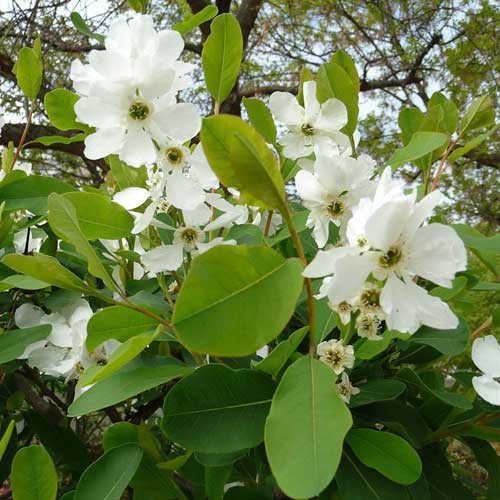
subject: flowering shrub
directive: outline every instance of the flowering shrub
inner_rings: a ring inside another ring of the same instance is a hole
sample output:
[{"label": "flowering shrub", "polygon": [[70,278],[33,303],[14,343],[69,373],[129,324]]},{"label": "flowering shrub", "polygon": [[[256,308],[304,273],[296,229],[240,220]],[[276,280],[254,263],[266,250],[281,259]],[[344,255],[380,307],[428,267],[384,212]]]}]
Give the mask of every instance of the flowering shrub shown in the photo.
[{"label": "flowering shrub", "polygon": [[[72,186],[58,179],[35,175],[17,160],[24,143],[4,149],[0,187],[3,323],[0,351],[6,401],[0,447],[15,500],[71,499],[119,500],[126,490],[137,500],[200,499],[404,499],[474,498],[470,490],[454,476],[446,452],[447,439],[461,440],[490,474],[488,498],[499,498],[500,460],[489,443],[500,435],[500,347],[493,335],[481,336],[499,320],[497,311],[473,335],[454,309],[464,291],[485,288],[467,268],[467,246],[486,263],[499,251],[498,238],[487,238],[461,224],[445,225],[434,210],[447,199],[439,190],[439,180],[448,165],[486,139],[495,119],[488,97],[476,98],[460,119],[454,103],[436,92],[424,112],[414,108],[403,109],[399,118],[404,145],[382,166],[364,153],[357,131],[359,80],[353,60],[341,50],[321,67],[313,80],[302,82],[298,96],[276,91],[267,104],[257,99],[244,100],[248,121],[218,112],[239,74],[243,45],[238,21],[228,13],[218,16],[212,7],[173,30],[156,31],[151,17],[139,14],[116,21],[106,33],[104,50],[90,52],[86,64],[76,60],[70,69],[75,92],[58,88],[45,94],[45,111],[54,126],[72,134],[38,138],[37,142],[83,142],[87,158],[104,160],[109,167],[108,179],[99,189]],[[182,61],[183,31],[214,17],[201,55],[206,86],[214,101],[213,115],[202,118],[195,105],[179,98],[191,84],[192,66]],[[42,79],[42,57],[38,45],[21,49],[16,67],[17,81],[34,110]],[[472,359],[480,372],[443,369],[441,361],[465,352],[473,340]],[[397,177],[398,166],[413,162],[423,171],[424,185],[407,185]]]}]

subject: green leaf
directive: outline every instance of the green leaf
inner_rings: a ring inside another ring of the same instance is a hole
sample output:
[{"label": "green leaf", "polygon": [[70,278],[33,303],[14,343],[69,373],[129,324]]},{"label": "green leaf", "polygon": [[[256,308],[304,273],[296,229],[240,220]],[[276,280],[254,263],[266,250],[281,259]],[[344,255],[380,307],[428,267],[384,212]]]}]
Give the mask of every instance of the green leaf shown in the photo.
[{"label": "green leaf", "polygon": [[9,285],[12,287],[18,288],[26,290],[37,290],[45,288],[51,285],[50,284],[32,277],[23,275],[13,275],[7,277],[3,279],[0,283]]},{"label": "green leaf", "polygon": [[411,384],[419,388],[423,394],[429,398],[436,398],[448,405],[453,407],[467,410],[472,408],[472,403],[463,395],[446,391],[441,389],[431,389],[419,376],[416,372],[408,368],[404,368],[398,372],[398,377]]},{"label": "green leaf", "polygon": [[78,252],[87,258],[89,272],[95,276],[102,279],[106,286],[111,290],[116,290],[116,286],[108,272],[87,239],[79,225],[77,216],[77,212],[71,202],[60,195],[54,194],[50,194],[48,204],[48,221],[55,234],[65,241],[74,245]]},{"label": "green leaf", "polygon": [[114,339],[118,341],[123,342],[138,335],[151,333],[155,331],[158,326],[157,321],[139,312],[123,306],[110,306],[96,312],[90,319],[87,326],[87,333],[86,346],[89,351],[92,351],[102,343],[110,339]]},{"label": "green leaf", "polygon": [[350,55],[346,51],[342,50],[338,50],[332,57],[330,62],[334,63],[342,67],[346,72],[355,86],[359,92],[360,83],[359,76],[354,62]]},{"label": "green leaf", "polygon": [[463,319],[459,319],[459,324],[456,329],[446,330],[439,330],[424,326],[419,329],[414,335],[409,338],[410,342],[419,344],[430,345],[442,353],[453,356],[463,353],[467,348],[470,335],[470,331],[466,323]]},{"label": "green leaf", "polygon": [[81,16],[81,15],[76,12],[72,12],[70,16],[72,22],[75,27],[79,32],[88,37],[97,40],[100,44],[104,44],[105,41],[105,37],[101,35],[93,33],[87,25]]},{"label": "green leaf", "polygon": [[213,98],[216,102],[221,103],[227,98],[236,82],[239,74],[243,51],[243,40],[240,25],[234,16],[230,14],[221,14],[212,21],[210,30],[210,34],[204,44],[202,52],[202,64],[207,88]]},{"label": "green leaf", "polygon": [[125,238],[130,235],[134,225],[134,219],[127,210],[104,195],[87,192],[75,192],[62,195],[65,199],[69,200],[76,210],[76,216],[81,230],[88,240],[103,239],[107,239],[111,240]]},{"label": "green leaf", "polygon": [[58,260],[52,257],[41,254],[30,256],[18,254],[8,254],[2,259],[2,263],[11,268],[17,272],[24,274],[58,287],[83,293],[91,293],[92,289],[83,281],[60,264]]},{"label": "green leaf", "polygon": [[422,473],[422,464],[419,455],[409,443],[400,437],[389,432],[383,432],[371,429],[363,429],[359,428],[350,430],[346,438],[347,442],[360,461],[365,465],[376,470],[387,478],[400,484],[408,485],[417,481]]},{"label": "green leaf", "polygon": [[11,420],[1,439],[0,440],[0,461],[1,461],[4,454],[10,441],[13,432],[15,428],[15,421]]},{"label": "green leaf", "polygon": [[145,333],[130,338],[115,349],[107,362],[104,366],[90,367],[94,369],[85,371],[80,378],[78,384],[80,386],[85,386],[90,385],[109,376],[114,373],[140,354],[158,335],[164,329],[161,325],[152,333]]},{"label": "green leaf", "polygon": [[359,111],[358,101],[359,99],[359,93],[356,84],[342,66],[333,62],[322,64],[318,70],[317,79],[317,92],[318,100],[322,103],[331,98],[336,98],[343,102],[347,109],[348,115],[348,122],[343,131],[352,136],[356,128]]},{"label": "green leaf", "polygon": [[246,98],[244,96],[242,101],[250,121],[253,126],[264,138],[268,143],[275,144],[276,142],[276,129],[272,115],[264,103],[264,102],[259,99],[253,98]]},{"label": "green leaf", "polygon": [[394,339],[401,339],[405,340],[411,337],[410,335],[394,330],[388,330],[383,333],[382,339],[376,341],[365,339],[360,339],[355,343],[356,358],[368,360],[373,358],[386,350]]},{"label": "green leaf", "polygon": [[367,467],[358,461],[352,452],[346,449],[335,479],[342,499],[351,500],[355,500],[359,499],[366,500],[431,500],[425,480],[421,480],[416,484],[410,487],[406,487],[389,480],[374,470]]},{"label": "green leaf", "polygon": [[429,108],[436,106],[440,106],[443,111],[443,131],[447,132],[450,135],[454,133],[457,127],[459,119],[459,112],[454,102],[446,98],[443,94],[439,92],[434,92],[426,106]]},{"label": "green leaf", "polygon": [[14,500],[55,500],[57,492],[57,476],[55,468],[50,456],[43,447],[34,445],[20,449],[16,454],[12,463],[11,475],[10,479]]},{"label": "green leaf", "polygon": [[71,144],[77,142],[83,142],[86,137],[86,133],[78,133],[71,137],[67,136],[54,135],[38,137],[29,143],[27,144],[34,143],[39,143],[48,146],[55,144]]},{"label": "green leaf", "polygon": [[238,189],[242,196],[242,201],[268,209],[282,209],[285,203],[285,194],[284,185],[276,158],[268,147],[260,134],[240,118],[232,115],[219,115],[206,118],[202,122],[201,137],[203,149],[211,167],[224,185]]},{"label": "green leaf", "polygon": [[212,453],[196,452],[195,457],[196,461],[203,465],[207,467],[220,467],[230,465],[237,461],[247,454],[249,450],[241,450],[236,452],[226,453]]},{"label": "green leaf", "polygon": [[52,193],[65,193],[75,191],[75,188],[64,182],[54,178],[32,175],[14,181],[0,187],[0,199],[5,202],[4,210],[9,211],[24,209],[28,210],[36,215],[44,215],[47,211],[47,198]]},{"label": "green leaf", "polygon": [[404,146],[407,146],[411,139],[414,134],[419,130],[422,123],[424,113],[419,108],[413,107],[409,108],[405,108],[399,113],[398,122],[400,128],[402,133],[402,141]]},{"label": "green leaf", "polygon": [[410,142],[402,149],[395,151],[388,163],[390,165],[394,168],[423,157],[441,147],[448,141],[448,137],[446,134],[437,132],[417,132],[412,135]]},{"label": "green leaf", "polygon": [[143,13],[147,4],[147,0],[128,0],[128,3],[131,8],[135,11],[139,13]]},{"label": "green leaf", "polygon": [[268,495],[265,491],[259,490],[255,488],[250,488],[238,486],[232,487],[225,493],[224,500],[272,500],[272,497]]},{"label": "green leaf", "polygon": [[[174,310],[173,324],[182,343],[191,350],[221,356],[243,356],[251,354],[268,343],[279,335],[293,314],[296,302],[302,289],[302,263],[297,259],[285,259],[268,247],[218,246],[196,258],[182,287]],[[224,321],[221,329],[221,317]]]},{"label": "green leaf", "polygon": [[404,383],[400,381],[391,379],[379,379],[377,380],[371,380],[363,384],[358,386],[361,392],[351,397],[350,407],[353,408],[369,404],[380,401],[386,401],[395,399],[405,391],[406,387]]},{"label": "green leaf", "polygon": [[312,72],[308,67],[304,65],[301,69],[300,75],[299,86],[297,95],[297,99],[298,103],[302,106],[304,106],[303,87],[303,85],[305,82],[314,80],[314,76]]},{"label": "green leaf", "polygon": [[265,432],[266,453],[274,476],[278,484],[285,494],[296,499],[308,499],[317,495],[330,483],[334,476],[341,457],[344,438],[352,424],[352,418],[349,411],[339,396],[335,386],[336,377],[333,371],[320,361],[306,356],[301,358],[287,369],[276,391],[266,423]]},{"label": "green leaf", "polygon": [[112,174],[117,183],[121,191],[129,187],[145,187],[148,176],[144,165],[138,168],[132,167],[123,162],[116,155],[112,155],[107,158]]},{"label": "green leaf", "polygon": [[498,129],[500,125],[496,125],[487,131],[475,137],[469,141],[463,146],[456,148],[448,157],[446,162],[451,163],[462,157],[475,148],[481,144],[491,135]]},{"label": "green leaf", "polygon": [[460,126],[460,137],[467,131],[486,127],[492,124],[495,118],[495,113],[490,96],[485,95],[475,99],[468,108],[461,121]]},{"label": "green leaf", "polygon": [[139,426],[126,422],[120,422],[113,425],[105,431],[103,438],[103,447],[106,452],[118,446],[128,443],[135,443],[143,449],[143,456],[140,464],[130,484],[134,491],[134,498],[140,498],[156,500],[162,500],[177,499],[177,492],[172,482],[171,472],[158,467],[160,460],[163,460],[163,455],[160,444],[150,430],[144,425]]},{"label": "green leaf", "polygon": [[290,357],[297,349],[309,330],[309,326],[305,326],[294,332],[284,341],[279,343],[266,358],[252,364],[252,368],[265,372],[275,377]]},{"label": "green leaf", "polygon": [[81,394],[70,406],[68,410],[68,416],[73,417],[84,415],[116,404],[174,379],[191,373],[194,369],[182,365],[167,358],[151,359],[138,359],[127,365],[123,369],[100,381]]},{"label": "green leaf", "polygon": [[137,444],[129,443],[110,450],[87,468],[79,480],[74,498],[74,500],[94,500],[98,499],[107,500],[120,500],[121,496],[136,472],[143,455],[143,451]]},{"label": "green leaf", "polygon": [[34,327],[10,331],[0,335],[0,364],[2,364],[16,359],[21,356],[26,348],[33,343],[44,339],[48,337],[51,331],[52,327],[51,325],[42,325]]},{"label": "green leaf", "polygon": [[232,239],[236,240],[238,244],[255,245],[262,245],[264,237],[262,229],[258,226],[254,224],[247,223],[245,224],[240,224],[232,226],[227,233],[226,238],[228,240]]},{"label": "green leaf", "polygon": [[178,23],[173,26],[173,29],[179,32],[183,37],[200,25],[211,20],[213,18],[218,14],[218,10],[216,6],[212,5],[208,5],[202,9],[198,12],[185,20]]},{"label": "green leaf", "polygon": [[63,88],[57,88],[44,95],[44,106],[50,121],[54,126],[60,130],[66,131],[71,130],[80,130],[87,131],[89,130],[87,126],[77,121],[76,113],[74,107],[80,97],[76,94]]},{"label": "green leaf", "polygon": [[43,67],[39,56],[33,48],[25,47],[20,50],[18,60],[15,66],[17,83],[25,96],[32,100],[36,98],[41,88]]},{"label": "green leaf", "polygon": [[210,364],[201,367],[178,383],[169,391],[165,400],[162,427],[171,440],[190,450],[212,453],[228,453],[256,446],[264,440],[264,423],[268,412],[275,386],[270,377],[257,371],[247,370],[234,370],[224,365]]},{"label": "green leaf", "polygon": [[205,468],[205,491],[208,500],[222,500],[224,495],[224,488],[230,477],[233,469],[231,464],[227,466],[215,467],[209,467]]}]

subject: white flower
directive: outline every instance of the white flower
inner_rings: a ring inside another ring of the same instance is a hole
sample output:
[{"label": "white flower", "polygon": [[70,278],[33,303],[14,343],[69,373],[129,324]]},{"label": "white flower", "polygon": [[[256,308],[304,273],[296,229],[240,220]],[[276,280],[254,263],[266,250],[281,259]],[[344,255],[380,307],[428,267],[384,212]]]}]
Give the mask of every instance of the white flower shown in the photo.
[{"label": "white flower", "polygon": [[[380,296],[380,303],[388,327],[403,332],[414,333],[422,324],[439,329],[451,329],[457,326],[458,320],[448,306],[440,299],[429,294],[414,282],[417,276],[444,287],[451,287],[455,274],[466,269],[466,252],[463,242],[452,228],[438,223],[422,225],[442,197],[438,192],[433,192],[416,204],[413,196],[397,196],[384,203],[372,203],[372,210],[362,214],[363,245],[337,248],[319,252],[303,274],[309,277],[334,276],[329,281],[325,292],[332,303],[337,304],[358,294],[365,284],[370,275],[385,283]],[[356,210],[349,224],[356,218]]]},{"label": "white flower", "polygon": [[284,146],[283,156],[293,159],[309,156],[316,149],[330,148],[337,144],[346,147],[350,147],[348,138],[339,131],[347,124],[348,119],[345,105],[337,99],[332,98],[321,104],[316,99],[316,82],[308,81],[303,84],[304,107],[300,106],[295,96],[286,92],[276,92],[271,95],[269,101],[269,107],[278,120],[284,123],[288,127],[288,132],[279,142]]},{"label": "white flower", "polygon": [[382,340],[382,337],[378,333],[380,332],[381,324],[381,320],[376,314],[365,313],[361,312],[356,319],[356,326],[358,335],[363,338],[367,338],[369,340]]},{"label": "white flower", "polygon": [[336,340],[332,339],[330,340],[321,342],[317,347],[317,353],[320,360],[332,368],[333,371],[338,375],[342,373],[345,368],[353,368],[355,359],[353,346],[351,345],[344,346],[341,340]]},{"label": "white flower", "polygon": [[352,385],[348,376],[344,371],[341,376],[341,381],[338,383],[336,385],[337,390],[342,399],[345,403],[349,403],[351,396],[356,395],[360,393],[360,389]]},{"label": "white flower", "polygon": [[472,381],[474,388],[481,398],[493,405],[500,406],[500,346],[496,338],[491,335],[481,338],[475,339],[472,348],[472,359],[476,366],[483,372],[482,376],[473,377]]},{"label": "white flower", "polygon": [[358,159],[318,154],[314,163],[314,174],[303,169],[297,173],[295,180],[297,192],[310,212],[307,222],[307,227],[312,227],[314,238],[319,248],[324,247],[328,239],[330,222],[338,226],[345,226],[352,213],[352,208],[358,203],[361,198],[371,195],[373,183],[369,180],[373,174],[374,161],[366,155],[361,155]]}]

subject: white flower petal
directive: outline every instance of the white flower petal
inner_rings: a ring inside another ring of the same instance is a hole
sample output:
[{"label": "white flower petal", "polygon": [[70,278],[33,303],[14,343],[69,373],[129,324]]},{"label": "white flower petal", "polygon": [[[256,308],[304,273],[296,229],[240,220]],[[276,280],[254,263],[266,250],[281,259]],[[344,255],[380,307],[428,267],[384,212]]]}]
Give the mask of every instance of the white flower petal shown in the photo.
[{"label": "white flower petal", "polygon": [[155,162],[156,156],[156,149],[151,138],[148,133],[139,126],[130,126],[125,137],[124,144],[119,154],[120,159],[121,159],[133,167],[138,167],[144,164]]},{"label": "white flower petal", "polygon": [[169,202],[177,208],[181,209],[192,210],[194,209],[205,201],[205,193],[198,183],[176,170],[168,176],[166,187],[166,195]]},{"label": "white flower petal", "polygon": [[154,120],[158,127],[170,138],[180,143],[183,143],[193,138],[200,131],[201,125],[201,117],[195,106],[190,103],[179,103],[166,108],[159,112],[154,116]]},{"label": "white flower petal", "polygon": [[304,117],[305,122],[313,121],[320,112],[320,104],[316,97],[316,83],[314,80],[303,82],[303,94],[305,114]]},{"label": "white flower petal", "polygon": [[25,303],[16,309],[14,317],[15,324],[20,328],[28,328],[40,325],[40,322],[43,317],[46,316],[45,312],[40,308],[29,303]]},{"label": "white flower petal", "polygon": [[85,156],[93,161],[115,153],[119,152],[124,142],[125,136],[125,131],[119,127],[114,128],[98,129],[96,132],[86,137],[85,142]]},{"label": "white flower petal", "polygon": [[472,359],[475,365],[484,373],[494,378],[500,377],[500,345],[496,338],[492,335],[489,335],[485,337],[475,339],[472,348]]},{"label": "white flower petal", "polygon": [[308,264],[303,272],[303,276],[311,278],[318,278],[330,275],[334,273],[338,260],[347,255],[354,255],[360,252],[358,249],[350,247],[338,247],[323,251],[321,250],[317,252],[313,260]]},{"label": "white flower petal", "polygon": [[155,274],[167,271],[175,271],[182,265],[183,259],[183,243],[179,243],[172,245],[165,245],[159,246],[145,253],[141,258],[143,264],[147,271]]},{"label": "white flower petal", "polygon": [[300,197],[305,201],[312,201],[321,204],[327,203],[328,193],[323,187],[319,180],[316,176],[305,170],[300,170],[295,177],[295,186]]},{"label": "white flower petal", "polygon": [[297,126],[302,124],[304,117],[304,109],[298,103],[295,96],[286,92],[274,92],[269,99],[269,108],[275,117],[284,124]]},{"label": "white flower petal", "polygon": [[474,388],[481,398],[493,405],[500,406],[500,383],[490,377],[485,375],[478,377],[473,377],[472,382]]},{"label": "white flower petal", "polygon": [[129,187],[117,193],[113,196],[113,201],[119,204],[128,210],[131,210],[140,206],[149,198],[150,194],[148,190],[144,188],[134,187]]},{"label": "white flower petal", "polygon": [[316,128],[329,132],[335,132],[339,131],[347,124],[348,120],[347,110],[344,104],[339,100],[335,98],[331,98],[322,104],[320,113],[315,125]]}]

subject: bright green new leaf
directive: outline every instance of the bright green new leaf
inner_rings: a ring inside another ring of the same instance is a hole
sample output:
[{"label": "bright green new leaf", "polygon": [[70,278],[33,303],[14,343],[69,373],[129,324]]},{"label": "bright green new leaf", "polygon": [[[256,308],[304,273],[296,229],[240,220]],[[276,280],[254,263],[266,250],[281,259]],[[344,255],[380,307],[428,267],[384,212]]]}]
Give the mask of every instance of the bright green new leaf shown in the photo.
[{"label": "bright green new leaf", "polygon": [[14,181],[0,187],[0,200],[5,201],[5,205],[4,210],[9,211],[24,209],[28,210],[36,215],[44,215],[47,211],[48,196],[52,193],[59,193],[59,194],[76,191],[72,186],[55,178],[31,175]]},{"label": "bright green new leaf", "polygon": [[409,443],[400,437],[389,432],[383,432],[371,429],[352,429],[348,434],[346,440],[350,447],[356,455],[359,460],[367,466],[376,470],[388,478],[400,484],[408,485],[417,481],[422,472],[422,464],[419,455]]},{"label": "bright green new leaf", "polygon": [[268,373],[273,376],[276,376],[286,362],[299,346],[309,330],[307,325],[292,333],[289,338],[284,341],[279,343],[271,352],[267,357],[258,362],[253,363],[252,367],[261,371]]},{"label": "bright green new leaf", "polygon": [[352,408],[369,404],[380,401],[386,401],[395,399],[405,391],[406,387],[404,383],[398,380],[390,379],[374,379],[358,386],[357,386],[361,391],[357,394],[352,396],[349,406]]},{"label": "bright green new leaf", "polygon": [[134,10],[139,13],[143,13],[145,8],[147,4],[147,0],[128,0],[128,3],[130,7]]},{"label": "bright green new leaf", "polygon": [[202,9],[198,12],[185,20],[178,23],[173,26],[173,29],[179,32],[183,36],[184,36],[200,25],[211,20],[213,18],[218,14],[218,8],[214,5],[208,5]]},{"label": "bright green new leaf", "polygon": [[167,382],[171,380],[191,373],[194,369],[182,365],[167,358],[142,359],[140,358],[133,361],[112,375],[98,382],[80,395],[70,406],[67,415],[73,417],[83,415],[114,405]]},{"label": "bright green new leaf", "polygon": [[151,333],[155,331],[158,326],[157,321],[139,312],[123,306],[111,306],[96,312],[91,318],[88,323],[87,328],[88,335],[86,341],[86,346],[89,351],[93,351],[98,346],[106,340],[113,339],[123,342],[138,335]]},{"label": "bright green new leaf", "polygon": [[83,142],[87,134],[83,133],[78,133],[70,137],[68,136],[53,135],[49,136],[44,136],[38,137],[30,142],[35,143],[39,143],[48,146],[55,144],[71,144],[77,142]]},{"label": "bright green new leaf", "polygon": [[417,132],[412,135],[410,142],[402,149],[395,151],[388,163],[394,168],[418,159],[442,147],[448,140],[448,135],[443,133],[435,132]]},{"label": "bright green new leaf", "polygon": [[50,284],[32,277],[24,275],[12,275],[3,279],[0,283],[9,285],[13,287],[22,289],[27,290],[37,290],[45,288],[51,285]]},{"label": "bright green new leaf", "polygon": [[74,498],[74,500],[120,500],[123,493],[135,474],[143,456],[143,450],[136,444],[132,443],[128,443],[110,450],[87,468],[79,480]]},{"label": "bright green new leaf", "polygon": [[121,191],[130,187],[145,187],[148,176],[146,169],[144,166],[137,168],[132,167],[121,161],[116,155],[112,155],[106,158],[111,168],[111,172]]},{"label": "bright green new leaf", "polygon": [[242,101],[250,121],[253,126],[264,138],[269,143],[274,144],[276,141],[276,129],[272,115],[264,103],[264,102],[259,99],[253,98],[246,98],[244,97]]},{"label": "bright green new leaf", "polygon": [[58,287],[83,293],[91,293],[92,289],[82,280],[77,276],[61,265],[56,258],[41,254],[32,256],[17,254],[8,254],[2,259],[2,263],[11,268],[17,272],[24,274]]},{"label": "bright green new leaf", "polygon": [[413,107],[408,108],[403,108],[399,114],[398,119],[398,123],[402,133],[402,141],[404,146],[408,145],[414,133],[418,131],[421,125],[423,118],[423,112],[419,108]]},{"label": "bright green new leaf", "polygon": [[447,98],[440,92],[435,92],[427,104],[427,107],[430,108],[434,106],[440,106],[443,111],[443,118],[441,126],[443,132],[446,132],[450,135],[454,133],[457,127],[459,119],[459,112],[454,102]]},{"label": "bright green new leaf", "polygon": [[468,108],[461,121],[460,126],[460,137],[467,131],[486,127],[492,124],[495,118],[495,111],[493,107],[492,101],[489,95],[485,95],[475,99]]},{"label": "bright green new leaf", "polygon": [[139,355],[158,335],[164,329],[161,325],[152,333],[146,333],[130,338],[115,349],[106,364],[100,367],[90,367],[96,369],[84,372],[79,381],[79,386],[85,386],[90,385],[111,375],[121,368],[130,361]]},{"label": "bright green new leaf", "polygon": [[447,159],[447,163],[451,163],[462,157],[474,149],[481,144],[491,135],[499,128],[500,124],[494,126],[487,131],[475,137],[469,141],[463,146],[454,149]]},{"label": "bright green new leaf", "polygon": [[44,97],[44,106],[50,121],[54,126],[60,130],[66,131],[69,130],[88,130],[87,126],[78,122],[76,117],[76,113],[74,109],[75,104],[79,99],[78,95],[66,89],[58,88],[47,93]]},{"label": "bright green new leaf", "polygon": [[50,456],[42,446],[33,445],[20,449],[16,454],[12,463],[11,475],[10,478],[13,496],[13,500],[55,500],[57,492],[57,475],[54,465]]},{"label": "bright green new leaf", "polygon": [[322,362],[307,356],[301,358],[287,369],[277,389],[265,427],[265,442],[267,456],[274,476],[278,484],[285,494],[295,499],[307,499],[317,496],[330,483],[334,476],[341,457],[344,438],[352,424],[351,414],[339,396],[335,385],[336,377],[333,371]]},{"label": "bright green new leaf", "polygon": [[338,50],[332,57],[330,62],[341,66],[348,75],[355,86],[359,92],[360,82],[359,77],[354,61],[351,57],[346,51],[342,50]]},{"label": "bright green new leaf", "polygon": [[210,34],[204,44],[202,52],[202,64],[207,88],[214,100],[218,103],[222,103],[228,96],[236,82],[240,69],[243,52],[243,40],[240,25],[233,15],[226,13],[218,16],[212,21],[211,25]]},{"label": "bright green new leaf", "polygon": [[211,167],[225,186],[238,189],[242,196],[242,201],[270,209],[282,209],[285,203],[285,194],[284,185],[276,158],[267,146],[265,141],[259,133],[239,117],[228,115],[219,115],[203,119],[201,138],[203,149]]},{"label": "bright green new leaf", "polygon": [[106,286],[111,290],[115,290],[116,286],[111,277],[93,248],[89,243],[79,224],[76,210],[72,203],[61,195],[53,194],[49,196],[48,207],[48,220],[51,227],[55,234],[65,241],[74,245],[77,251],[87,258],[89,272],[95,276],[102,279]]},{"label": "bright green new leaf", "polygon": [[99,34],[94,34],[91,30],[87,25],[79,13],[73,11],[70,16],[72,22],[75,27],[79,32],[88,37],[96,40],[100,43],[104,45],[105,37]]},{"label": "bright green new leaf", "polygon": [[21,356],[26,348],[33,343],[46,339],[50,334],[52,327],[51,325],[39,325],[39,326],[28,328],[9,331],[0,335],[0,364],[2,364],[16,359]]},{"label": "bright green new leaf", "polygon": [[199,368],[191,375],[180,381],[168,392],[164,405],[164,418],[161,426],[170,439],[187,449],[211,453],[229,453],[256,446],[264,440],[264,425],[269,409],[275,386],[270,377],[258,371],[248,370],[234,370],[224,365],[210,363]]},{"label": "bright green new leaf", "polygon": [[463,319],[459,319],[459,324],[456,329],[440,330],[425,326],[421,327],[414,335],[409,338],[410,342],[419,344],[430,345],[444,354],[454,356],[466,351],[470,335],[470,331],[466,323]]},{"label": "bright green new leaf", "polygon": [[173,321],[174,326],[182,343],[191,350],[221,356],[243,356],[251,354],[278,336],[291,317],[295,309],[295,305],[303,286],[302,265],[298,259],[285,259],[273,250],[266,247],[218,246],[196,258],[182,287],[174,310]]},{"label": "bright green new leaf", "polygon": [[35,99],[41,88],[43,67],[40,57],[34,49],[29,47],[25,47],[20,50],[18,60],[15,67],[17,82],[24,95],[30,99]]},{"label": "bright green new leaf", "polygon": [[314,80],[314,75],[310,69],[306,66],[305,65],[301,67],[299,86],[297,95],[297,99],[298,103],[302,106],[304,106],[303,85],[305,82]]},{"label": "bright green new leaf", "polygon": [[343,102],[347,109],[348,115],[348,122],[343,131],[352,136],[356,128],[359,111],[359,107],[358,103],[359,97],[359,92],[356,84],[343,67],[336,63],[332,62],[322,64],[319,69],[317,76],[317,93],[318,99],[321,103],[326,101],[331,98],[336,98]]},{"label": "bright green new leaf", "polygon": [[88,240],[105,239],[111,240],[129,237],[134,225],[134,219],[127,210],[120,205],[114,202],[107,196],[95,193],[85,192],[74,192],[63,195],[64,198],[70,201],[76,211],[76,216],[81,230]]},{"label": "bright green new leaf", "polygon": [[15,428],[15,421],[11,420],[1,439],[0,440],[0,461],[1,461],[4,454],[10,441],[13,432]]}]

